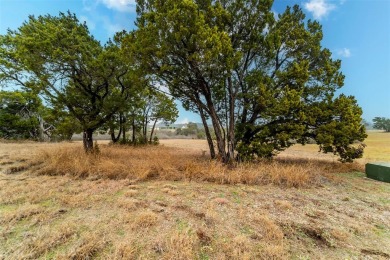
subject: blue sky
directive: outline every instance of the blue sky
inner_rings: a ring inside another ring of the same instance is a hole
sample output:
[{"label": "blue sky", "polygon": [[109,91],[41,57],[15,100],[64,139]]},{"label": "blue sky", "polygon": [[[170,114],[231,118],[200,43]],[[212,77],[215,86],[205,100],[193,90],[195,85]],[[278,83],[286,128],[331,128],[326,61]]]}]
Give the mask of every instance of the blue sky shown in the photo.
[{"label": "blue sky", "polygon": [[[334,58],[342,60],[342,71],[346,76],[345,85],[340,92],[355,96],[364,112],[363,117],[370,121],[377,116],[390,117],[390,0],[275,0],[273,8],[274,13],[282,13],[287,5],[299,4],[306,14],[308,19],[314,19],[319,20],[323,27],[324,38],[322,45],[331,50]],[[49,14],[56,15],[60,12],[65,12],[69,10],[77,15],[79,19],[86,22],[93,35],[103,43],[117,31],[124,29],[128,30],[134,28],[135,10],[135,0],[0,0],[0,34],[5,34],[7,29],[17,29],[27,18],[31,13],[35,16]],[[198,116],[180,109],[179,123],[191,121],[201,122]]]}]

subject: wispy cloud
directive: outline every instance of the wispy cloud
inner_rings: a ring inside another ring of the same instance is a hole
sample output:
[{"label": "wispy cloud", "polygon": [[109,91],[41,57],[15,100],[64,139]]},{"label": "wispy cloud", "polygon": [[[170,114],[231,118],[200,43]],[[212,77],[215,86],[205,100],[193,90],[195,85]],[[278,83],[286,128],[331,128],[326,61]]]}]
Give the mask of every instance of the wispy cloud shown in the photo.
[{"label": "wispy cloud", "polygon": [[102,16],[101,19],[103,23],[103,26],[106,31],[108,35],[108,36],[112,37],[116,32],[119,32],[125,29],[124,26],[114,22],[110,20],[110,18],[106,16]]},{"label": "wispy cloud", "polygon": [[84,10],[89,12],[95,10],[93,9],[97,9],[96,8],[99,3],[98,1],[94,0],[84,0],[82,1],[83,5],[83,8]]},{"label": "wispy cloud", "polygon": [[330,12],[331,11],[335,9],[336,7],[335,5],[331,4],[326,0],[311,0],[308,2],[304,3],[304,8],[310,12],[311,12],[314,18],[316,19],[320,19],[327,16]]},{"label": "wispy cloud", "polygon": [[351,53],[350,49],[346,48],[341,49],[337,50],[337,54],[342,57],[347,58],[351,57]]},{"label": "wispy cloud", "polygon": [[108,8],[121,12],[133,12],[135,9],[136,5],[136,1],[134,0],[98,0]]},{"label": "wispy cloud", "polygon": [[98,5],[103,5],[107,8],[115,11],[122,12],[134,12],[136,8],[136,0],[83,0],[83,7],[85,11],[92,11],[96,9]]}]

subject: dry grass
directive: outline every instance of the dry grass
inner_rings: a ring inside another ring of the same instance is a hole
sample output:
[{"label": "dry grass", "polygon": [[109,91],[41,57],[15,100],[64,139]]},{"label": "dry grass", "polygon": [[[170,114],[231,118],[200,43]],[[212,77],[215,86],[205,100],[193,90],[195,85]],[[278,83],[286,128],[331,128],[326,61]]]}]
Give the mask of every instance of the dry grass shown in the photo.
[{"label": "dry grass", "polygon": [[368,131],[368,137],[365,141],[365,142],[367,146],[365,150],[364,157],[365,161],[390,161],[390,133],[388,133],[380,131]]},{"label": "dry grass", "polygon": [[[80,149],[81,143],[49,144],[25,143],[0,144],[0,259],[390,259],[390,185],[365,178],[360,164],[342,164],[332,159],[320,157],[281,156],[272,162],[265,161],[258,164],[241,165],[235,168],[229,167],[208,160],[200,150],[201,143],[196,141],[193,148],[186,149],[167,146],[142,148],[119,147],[102,145],[100,157],[86,156]],[[24,171],[6,174],[8,167],[24,167]],[[191,146],[191,140],[186,140],[187,146]]]},{"label": "dry grass", "polygon": [[[364,143],[367,145],[364,151],[363,159],[358,159],[357,162],[364,164],[368,162],[383,161],[390,161],[390,134],[382,131],[371,130],[367,132],[368,136]],[[331,161],[337,161],[338,157],[334,155],[330,154],[324,154],[318,152],[318,146],[314,144],[309,144],[304,146],[300,145],[296,145],[291,147],[285,151],[280,154],[280,157],[287,158],[303,158],[319,159]]]},{"label": "dry grass", "polygon": [[[280,159],[272,161],[265,161],[255,164],[247,164],[234,167],[227,167],[218,162],[209,160],[201,156],[197,156],[192,153],[186,153],[183,149],[167,147],[144,147],[140,148],[102,145],[100,155],[85,154],[79,147],[60,147],[41,151],[32,161],[34,165],[39,165],[38,174],[49,175],[65,175],[80,178],[91,178],[126,179],[141,181],[155,179],[176,181],[180,180],[212,182],[222,184],[236,184],[240,183],[253,185],[262,184],[272,184],[290,187],[306,187],[320,184],[326,179],[330,178],[329,173],[340,172],[348,172],[362,170],[362,166],[358,164],[341,164],[336,162],[313,160]],[[170,187],[165,187],[165,192],[175,195],[181,194]]]},{"label": "dry grass", "polygon": [[[342,184],[327,183],[322,187],[307,189],[286,188],[270,185],[263,186],[229,185],[195,182],[177,182],[153,180],[132,185],[126,180],[114,180],[102,179],[94,181],[64,176],[36,176],[20,174],[0,178],[0,253],[2,258],[83,259],[89,258],[108,259],[287,259],[295,258],[336,259],[373,257],[385,259],[390,253],[386,246],[390,241],[390,206],[386,199],[390,193],[389,185],[364,179],[359,175],[346,175]],[[166,189],[179,191],[182,195],[174,196],[164,191]]]}]

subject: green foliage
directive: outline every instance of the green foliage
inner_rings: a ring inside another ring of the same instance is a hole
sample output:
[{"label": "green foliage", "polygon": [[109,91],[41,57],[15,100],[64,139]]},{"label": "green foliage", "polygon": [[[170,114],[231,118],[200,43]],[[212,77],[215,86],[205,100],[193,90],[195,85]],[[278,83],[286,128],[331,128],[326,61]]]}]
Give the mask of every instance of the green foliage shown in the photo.
[{"label": "green foliage", "polygon": [[386,132],[390,132],[390,119],[383,117],[375,117],[373,120],[374,125],[372,126],[376,129],[384,130]]},{"label": "green foliage", "polygon": [[152,143],[154,145],[158,145],[159,143],[159,138],[156,136],[154,136]]},{"label": "green foliage", "polygon": [[176,135],[192,136],[196,136],[196,138],[201,139],[205,139],[206,135],[205,134],[205,130],[201,128],[199,128],[197,124],[192,122],[189,122],[184,128],[180,128],[176,129]]},{"label": "green foliage", "polygon": [[173,123],[175,122],[178,117],[178,110],[173,98],[171,98],[164,94],[160,92],[154,92],[149,100],[150,110],[150,119],[153,120],[163,120],[163,122],[168,124]]},{"label": "green foliage", "polygon": [[196,123],[189,122],[184,128],[180,128],[176,129],[176,134],[179,135],[186,135],[184,136],[193,135],[197,135],[200,129],[198,127]]},{"label": "green foliage", "polygon": [[38,96],[31,92],[19,91],[0,91],[0,138],[11,139],[26,139],[30,138],[35,139],[39,139],[39,126],[38,113],[42,106],[41,101]]},{"label": "green foliage", "polygon": [[[67,14],[61,13],[57,16],[48,15],[36,17],[32,16],[16,31],[10,31],[0,38],[0,80],[6,83],[11,82],[33,90],[43,95],[52,107],[65,107],[73,117],[78,120],[83,130],[92,132],[105,123],[118,111],[124,102],[129,97],[127,90],[132,87],[134,77],[130,76],[130,63],[125,63],[120,52],[120,46],[115,42],[110,41],[103,47],[90,33],[86,25],[79,22],[75,15],[68,12]],[[92,139],[84,143],[86,149],[91,149],[93,145]]]},{"label": "green foliage", "polygon": [[74,133],[78,133],[82,132],[82,127],[77,119],[74,118],[70,113],[66,111],[66,109],[62,107],[58,107],[52,108],[44,108],[42,114],[42,118],[47,125],[49,126],[46,132],[52,142],[53,141],[71,140]]},{"label": "green foliage", "polygon": [[198,0],[163,1],[159,0],[138,0],[138,30],[134,35],[136,42],[134,49],[142,67],[157,78],[161,84],[167,86],[172,94],[181,100],[186,108],[199,112],[205,125],[207,117],[211,121],[215,132],[219,154],[224,162],[228,162],[237,150],[239,159],[245,160],[260,157],[270,157],[296,143],[305,144],[314,140],[323,152],[332,152],[339,155],[342,161],[349,161],[362,156],[363,146],[356,148],[354,142],[363,141],[366,136],[364,127],[361,123],[361,110],[353,97],[335,96],[335,92],[344,85],[344,76],[340,71],[341,61],[331,59],[331,51],[321,46],[322,34],[321,25],[315,21],[306,21],[304,13],[298,6],[290,7],[276,19],[271,11],[272,1],[262,0],[245,1],[241,0],[208,1]]}]

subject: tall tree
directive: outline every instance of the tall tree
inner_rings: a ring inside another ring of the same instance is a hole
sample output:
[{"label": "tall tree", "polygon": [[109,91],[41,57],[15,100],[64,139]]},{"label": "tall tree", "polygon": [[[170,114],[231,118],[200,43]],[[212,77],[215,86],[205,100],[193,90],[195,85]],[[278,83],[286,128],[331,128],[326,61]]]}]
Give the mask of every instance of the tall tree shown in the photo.
[{"label": "tall tree", "polygon": [[134,50],[145,69],[151,73],[188,107],[199,112],[206,128],[206,117],[211,120],[216,135],[218,154],[224,162],[228,162],[235,157],[234,151],[238,151],[238,159],[250,159],[260,157],[269,157],[297,142],[304,144],[314,139],[324,152],[333,152],[339,154],[342,160],[349,161],[362,155],[362,149],[352,145],[356,140],[363,141],[366,136],[364,126],[360,125],[362,112],[353,97],[342,96],[335,98],[335,91],[343,86],[344,75],[339,71],[341,62],[332,60],[330,51],[321,47],[322,33],[320,23],[313,21],[305,22],[305,16],[298,6],[290,7],[276,19],[271,11],[272,1],[266,0],[223,0],[219,1],[205,0],[138,0],[138,29],[136,36],[138,44]]},{"label": "tall tree", "polygon": [[125,75],[130,72],[130,65],[122,63],[115,44],[111,42],[102,47],[99,42],[93,38],[85,24],[80,23],[75,15],[68,12],[67,14],[61,13],[57,16],[46,15],[36,18],[32,16],[16,31],[9,30],[7,34],[0,37],[0,81],[11,81],[16,84],[39,91],[53,105],[65,106],[69,113],[79,121],[83,130],[83,143],[86,151],[91,151],[93,147],[92,135],[95,130],[109,120],[128,97],[127,89],[131,87],[131,82],[126,81]]},{"label": "tall tree", "polygon": [[137,24],[139,28],[136,35],[138,42],[135,52],[141,58],[146,69],[157,76],[157,80],[168,86],[171,93],[185,104],[191,103],[192,107],[199,112],[207,129],[206,117],[210,117],[215,132],[218,152],[223,161],[227,161],[228,157],[225,146],[225,140],[223,123],[218,114],[218,103],[224,98],[223,88],[226,75],[231,69],[235,58],[229,37],[224,31],[218,28],[218,23],[222,20],[227,18],[227,14],[219,4],[211,5],[204,1],[200,3],[193,1],[138,1],[138,11],[140,16]]}]

